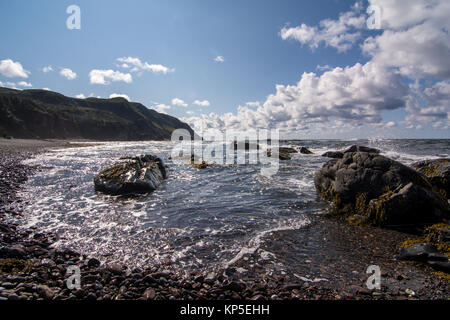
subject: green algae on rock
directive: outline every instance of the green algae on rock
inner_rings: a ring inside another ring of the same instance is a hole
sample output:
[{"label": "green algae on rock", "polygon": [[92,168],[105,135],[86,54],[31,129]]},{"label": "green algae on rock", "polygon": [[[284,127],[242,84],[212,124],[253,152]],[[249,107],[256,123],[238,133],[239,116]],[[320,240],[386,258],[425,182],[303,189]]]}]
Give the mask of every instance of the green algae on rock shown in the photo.
[{"label": "green algae on rock", "polygon": [[433,160],[429,160],[417,162],[412,164],[411,167],[415,169],[419,172],[425,175],[428,179],[436,192],[439,192],[445,199],[450,199],[450,159],[437,159]]},{"label": "green algae on rock", "polygon": [[30,273],[33,267],[33,263],[29,260],[20,259],[16,258],[7,258],[5,259],[0,260],[0,274],[4,274],[5,273],[9,274],[24,273]]},{"label": "green algae on rock", "polygon": [[439,222],[449,218],[450,214],[449,204],[439,193],[435,192],[427,179],[420,173],[398,162],[373,152],[346,152],[342,159],[331,159],[315,175],[315,187],[322,198],[332,203],[330,213],[336,216],[347,218],[351,224],[367,224],[381,226]]},{"label": "green algae on rock", "polygon": [[441,223],[432,225],[426,228],[422,236],[407,240],[401,243],[399,253],[395,259],[402,260],[417,261],[426,263],[435,269],[439,271],[438,275],[442,278],[446,279],[450,277],[450,225],[448,224]]},{"label": "green algae on rock", "polygon": [[150,155],[145,155],[132,158],[127,158],[127,161],[114,164],[102,170],[99,174],[95,176],[94,181],[95,190],[112,195],[121,195],[139,193],[147,193],[155,190],[167,176],[164,164],[160,158]]}]

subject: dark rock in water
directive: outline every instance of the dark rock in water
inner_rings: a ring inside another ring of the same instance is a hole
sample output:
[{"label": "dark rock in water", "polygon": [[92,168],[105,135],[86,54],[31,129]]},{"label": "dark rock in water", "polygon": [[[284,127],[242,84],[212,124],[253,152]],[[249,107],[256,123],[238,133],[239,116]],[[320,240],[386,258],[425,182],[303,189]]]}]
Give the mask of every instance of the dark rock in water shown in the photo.
[{"label": "dark rock in water", "polygon": [[202,160],[196,161],[196,156],[193,154],[191,154],[191,158],[190,163],[194,168],[199,169],[205,169],[210,167],[214,167],[217,165],[213,163],[214,164],[207,163],[207,162]]},{"label": "dark rock in water", "polygon": [[400,163],[376,153],[358,152],[346,152],[342,159],[333,159],[327,162],[315,175],[314,181],[317,190],[324,199],[333,202],[331,213],[346,217],[356,215],[363,217],[367,224],[386,226],[391,225],[401,225],[428,222],[437,222],[450,218],[450,210],[448,202],[439,194],[433,191],[429,182],[418,172]]},{"label": "dark rock in water", "polygon": [[401,248],[399,254],[394,258],[398,260],[402,260],[417,261],[424,262],[428,261],[429,256],[439,254],[438,250],[433,245],[425,243],[419,243],[407,248]]},{"label": "dark rock in water", "polygon": [[[281,160],[291,160],[291,157],[289,153],[279,152],[278,153],[278,159]],[[272,157],[272,152],[269,148],[267,151],[267,155],[268,157]],[[277,156],[275,155],[274,155],[275,157]]]},{"label": "dark rock in water", "polygon": [[191,163],[190,163],[194,168],[199,169],[205,169],[210,167],[214,167],[215,166],[214,164],[210,164],[204,161],[198,162],[191,161]]},{"label": "dark rock in water", "polygon": [[294,149],[296,148],[288,147],[279,147],[279,152],[282,153],[298,153],[298,150]]},{"label": "dark rock in water", "polygon": [[335,158],[343,158],[344,154],[343,152],[337,151],[329,151],[322,154],[322,157]]},{"label": "dark rock in water", "polygon": [[313,154],[313,152],[309,150],[309,149],[305,147],[301,147],[300,149],[300,153],[305,154]]},{"label": "dark rock in water", "polygon": [[344,153],[359,152],[378,153],[376,154],[380,153],[380,150],[373,148],[368,147],[364,146],[354,145],[344,151]]},{"label": "dark rock in water", "polygon": [[233,147],[235,151],[238,150],[238,146],[240,150],[244,149],[245,150],[259,150],[260,148],[259,144],[246,141],[234,141],[233,143]]},{"label": "dark rock in water", "polygon": [[429,160],[417,162],[412,164],[411,167],[415,169],[426,176],[432,185],[435,190],[443,195],[446,199],[450,199],[450,159],[437,159],[435,160]]},{"label": "dark rock in water", "polygon": [[95,190],[112,195],[121,195],[137,193],[147,193],[155,190],[167,176],[164,164],[160,158],[150,155],[145,155],[132,158],[129,158],[128,161],[117,163],[101,171],[94,179]]},{"label": "dark rock in water", "polygon": [[291,156],[287,153],[284,153],[280,152],[279,155],[279,159],[282,160],[291,160]]}]

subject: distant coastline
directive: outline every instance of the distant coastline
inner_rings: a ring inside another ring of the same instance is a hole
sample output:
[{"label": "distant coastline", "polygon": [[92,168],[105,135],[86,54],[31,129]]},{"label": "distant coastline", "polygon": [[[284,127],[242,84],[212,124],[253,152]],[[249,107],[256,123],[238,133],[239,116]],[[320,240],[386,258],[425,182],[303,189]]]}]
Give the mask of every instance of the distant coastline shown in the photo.
[{"label": "distant coastline", "polygon": [[105,141],[169,140],[174,129],[187,129],[193,136],[194,132],[190,126],[176,118],[150,109],[139,103],[130,102],[123,98],[101,99],[94,98],[80,99],[67,97],[59,93],[45,90],[15,90],[0,87],[0,136],[31,139],[68,139],[75,140],[84,139]]}]

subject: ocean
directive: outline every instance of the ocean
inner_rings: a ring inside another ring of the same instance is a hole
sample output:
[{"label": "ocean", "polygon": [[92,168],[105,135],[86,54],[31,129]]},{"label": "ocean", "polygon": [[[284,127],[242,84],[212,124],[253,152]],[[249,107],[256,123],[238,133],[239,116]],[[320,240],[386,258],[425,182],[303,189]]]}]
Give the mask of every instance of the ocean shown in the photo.
[{"label": "ocean", "polygon": [[[280,162],[279,172],[271,176],[262,175],[259,164],[217,166],[199,170],[186,163],[180,163],[169,159],[174,144],[170,142],[108,142],[89,147],[58,149],[35,156],[24,163],[39,167],[39,171],[29,179],[20,195],[26,203],[23,215],[17,218],[23,228],[36,226],[40,231],[55,233],[60,237],[53,247],[68,248],[95,257],[105,263],[111,261],[123,263],[131,267],[140,267],[153,264],[162,265],[179,270],[213,270],[234,265],[251,253],[283,269],[282,262],[277,260],[277,253],[265,250],[264,242],[285,230],[294,230],[301,233],[328,205],[317,197],[313,180],[314,174],[328,159],[320,155],[329,150],[343,150],[355,143],[380,149],[382,154],[407,165],[416,161],[450,156],[450,140],[302,140],[298,141],[283,141],[279,146],[308,147],[314,155],[294,154],[292,160]],[[101,170],[124,156],[132,156],[141,154],[152,154],[161,157],[168,166],[168,179],[153,193],[133,198],[107,196],[94,192],[93,178]]]}]

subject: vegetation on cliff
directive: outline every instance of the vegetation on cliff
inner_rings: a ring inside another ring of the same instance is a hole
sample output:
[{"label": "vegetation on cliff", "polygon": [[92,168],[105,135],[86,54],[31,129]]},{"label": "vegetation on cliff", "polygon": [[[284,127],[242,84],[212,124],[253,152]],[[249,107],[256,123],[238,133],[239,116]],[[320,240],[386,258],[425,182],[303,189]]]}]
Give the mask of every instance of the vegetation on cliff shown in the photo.
[{"label": "vegetation on cliff", "polygon": [[179,128],[187,129],[193,135],[193,130],[185,123],[171,116],[159,113],[139,103],[129,102],[123,98],[103,99],[92,98],[82,99],[70,98],[58,93],[44,90],[16,90],[4,88],[0,88],[0,135],[5,135],[17,138],[64,139],[120,140],[165,140],[170,139],[172,131]]}]

